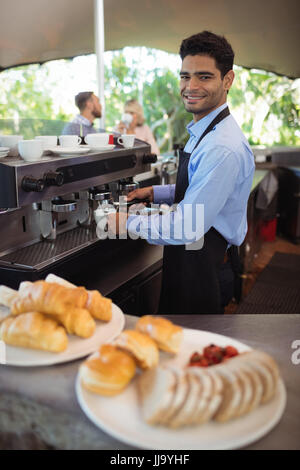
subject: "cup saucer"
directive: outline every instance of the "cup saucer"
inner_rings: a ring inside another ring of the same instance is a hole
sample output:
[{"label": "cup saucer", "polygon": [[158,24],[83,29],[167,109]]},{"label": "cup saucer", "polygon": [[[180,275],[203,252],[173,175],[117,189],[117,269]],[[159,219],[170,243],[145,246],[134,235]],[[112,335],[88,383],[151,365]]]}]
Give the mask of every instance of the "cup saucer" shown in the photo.
[{"label": "cup saucer", "polygon": [[52,147],[45,149],[46,150],[51,152],[55,154],[63,155],[68,154],[68,155],[75,154],[81,154],[86,153],[90,151],[90,147],[85,145],[78,145],[80,146],[68,147],[64,147],[60,146]]},{"label": "cup saucer", "polygon": [[98,146],[94,145],[96,146],[90,146],[91,151],[105,151],[114,149],[117,146],[113,144],[107,144],[109,145]]}]

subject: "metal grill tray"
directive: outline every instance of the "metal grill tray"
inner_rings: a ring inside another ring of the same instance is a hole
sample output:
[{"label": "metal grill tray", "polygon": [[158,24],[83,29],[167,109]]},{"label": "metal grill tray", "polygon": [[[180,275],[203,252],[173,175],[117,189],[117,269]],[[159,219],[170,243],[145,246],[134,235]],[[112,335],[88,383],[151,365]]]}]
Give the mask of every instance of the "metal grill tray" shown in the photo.
[{"label": "metal grill tray", "polygon": [[52,242],[48,241],[41,241],[26,247],[18,249],[10,253],[0,257],[0,264],[7,266],[33,270],[39,270],[78,251],[83,248],[92,244],[99,240],[96,234],[96,228],[87,229],[82,227],[78,227],[74,229],[57,236],[56,240]]}]

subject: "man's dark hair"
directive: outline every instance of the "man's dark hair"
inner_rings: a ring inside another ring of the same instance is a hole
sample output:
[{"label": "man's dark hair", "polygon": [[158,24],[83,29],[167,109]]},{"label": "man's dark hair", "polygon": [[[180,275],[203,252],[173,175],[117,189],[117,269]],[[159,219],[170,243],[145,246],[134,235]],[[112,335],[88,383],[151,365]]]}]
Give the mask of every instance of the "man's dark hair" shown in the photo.
[{"label": "man's dark hair", "polygon": [[220,71],[223,79],[227,72],[233,68],[234,52],[231,46],[225,38],[208,31],[203,31],[203,32],[193,35],[188,38],[183,40],[181,44],[179,53],[182,60],[188,55],[207,55],[215,59],[216,66]]},{"label": "man's dark hair", "polygon": [[83,111],[86,106],[86,103],[91,97],[94,93],[90,91],[86,92],[82,92],[78,93],[75,97],[75,103],[77,107],[78,107],[80,111]]}]

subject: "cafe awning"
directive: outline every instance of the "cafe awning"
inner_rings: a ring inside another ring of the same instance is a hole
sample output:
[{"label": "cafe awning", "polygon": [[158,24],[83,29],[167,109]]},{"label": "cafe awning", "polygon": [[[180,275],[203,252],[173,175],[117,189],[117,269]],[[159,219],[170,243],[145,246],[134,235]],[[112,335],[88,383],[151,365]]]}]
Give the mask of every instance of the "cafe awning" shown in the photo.
[{"label": "cafe awning", "polygon": [[[104,0],[105,50],[114,50],[129,46],[144,46],[177,53],[181,39],[205,29],[227,36],[236,53],[235,63],[250,68],[259,68],[285,75],[292,78],[300,77],[300,56],[299,52],[300,38],[299,20],[300,16],[300,0],[254,0],[248,1],[239,0]],[[5,0],[0,3],[0,70],[23,64],[40,63],[53,59],[66,58],[94,52],[94,0],[89,0]]]}]

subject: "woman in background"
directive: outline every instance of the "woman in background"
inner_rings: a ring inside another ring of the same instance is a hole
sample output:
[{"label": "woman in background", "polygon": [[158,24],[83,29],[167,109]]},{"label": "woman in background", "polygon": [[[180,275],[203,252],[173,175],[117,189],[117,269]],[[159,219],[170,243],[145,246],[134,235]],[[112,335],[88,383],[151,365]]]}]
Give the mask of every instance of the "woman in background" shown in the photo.
[{"label": "woman in background", "polygon": [[[151,145],[151,152],[157,155],[160,153],[159,149],[152,132],[148,125],[146,124],[142,107],[136,99],[130,99],[125,103],[124,112],[123,118],[125,122],[121,121],[116,130],[122,134],[135,134],[136,138],[146,142]],[[131,121],[126,114],[132,116]]]}]

